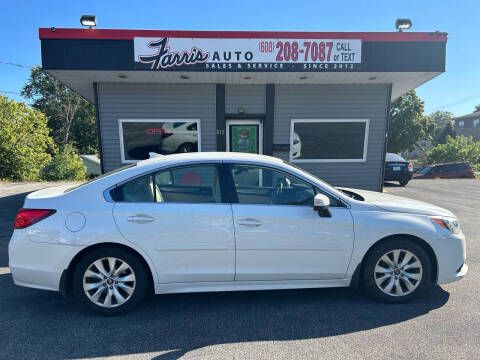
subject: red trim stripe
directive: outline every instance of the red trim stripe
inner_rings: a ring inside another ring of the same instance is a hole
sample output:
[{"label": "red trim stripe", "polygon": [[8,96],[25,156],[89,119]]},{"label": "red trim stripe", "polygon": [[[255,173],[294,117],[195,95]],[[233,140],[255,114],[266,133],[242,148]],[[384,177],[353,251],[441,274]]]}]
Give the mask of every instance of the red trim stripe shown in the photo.
[{"label": "red trim stripe", "polygon": [[131,40],[135,37],[166,37],[189,38],[227,38],[231,39],[256,38],[275,39],[279,38],[306,39],[360,39],[367,42],[447,42],[447,34],[438,32],[331,32],[284,32],[262,31],[190,31],[168,30],[128,30],[106,29],[82,29],[60,28],[53,31],[49,28],[39,28],[39,39],[100,39]]}]

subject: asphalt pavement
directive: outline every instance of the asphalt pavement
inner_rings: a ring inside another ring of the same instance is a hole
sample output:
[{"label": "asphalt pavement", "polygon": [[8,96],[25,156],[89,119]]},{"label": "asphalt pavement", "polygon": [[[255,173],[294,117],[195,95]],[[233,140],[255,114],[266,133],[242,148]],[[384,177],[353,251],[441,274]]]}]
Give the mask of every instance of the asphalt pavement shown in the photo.
[{"label": "asphalt pavement", "polygon": [[435,287],[432,293],[408,304],[390,305],[373,302],[361,293],[350,289],[326,289],[161,295],[153,297],[137,310],[119,317],[101,317],[85,311],[71,299],[66,299],[54,292],[35,290],[14,286],[8,267],[7,247],[16,210],[22,205],[23,199],[28,192],[51,184],[0,184],[0,359],[90,359],[94,358],[143,359],[398,359],[478,359],[480,355],[480,275],[479,271],[480,251],[480,230],[478,226],[480,211],[480,180],[417,180],[411,182],[404,188],[394,185],[385,188],[389,193],[426,201],[452,210],[459,218],[467,237],[469,273],[463,281]]}]

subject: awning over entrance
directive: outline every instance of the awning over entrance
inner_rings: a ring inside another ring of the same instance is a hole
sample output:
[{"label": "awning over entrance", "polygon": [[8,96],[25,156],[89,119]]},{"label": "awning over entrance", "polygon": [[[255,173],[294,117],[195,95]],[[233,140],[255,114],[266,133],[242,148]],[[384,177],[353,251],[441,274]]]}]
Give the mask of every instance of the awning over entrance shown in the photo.
[{"label": "awning over entrance", "polygon": [[209,83],[244,84],[392,84],[392,99],[420,85],[445,71],[446,33],[418,33],[404,32],[382,33],[280,32],[177,31],[82,29],[55,29],[41,28],[39,33],[42,44],[42,68],[89,100],[94,101],[93,84],[97,82],[120,83]]}]

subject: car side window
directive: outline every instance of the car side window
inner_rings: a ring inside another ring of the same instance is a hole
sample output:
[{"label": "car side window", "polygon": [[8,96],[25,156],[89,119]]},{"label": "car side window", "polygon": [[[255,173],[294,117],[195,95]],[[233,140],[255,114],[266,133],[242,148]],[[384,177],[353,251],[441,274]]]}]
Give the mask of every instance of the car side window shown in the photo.
[{"label": "car side window", "polygon": [[117,187],[112,194],[112,198],[116,201],[125,202],[154,202],[155,200],[153,180],[152,174],[144,176],[132,180]]},{"label": "car side window", "polygon": [[[238,199],[238,203],[243,204],[285,205],[290,205],[313,206],[313,199],[316,193],[321,192],[311,185],[296,177],[287,173],[269,168],[259,166],[238,164],[230,165],[230,170]],[[339,201],[335,198],[331,198],[332,206],[336,206]]]},{"label": "car side window", "polygon": [[155,196],[156,202],[198,203],[221,203],[221,193],[217,166],[212,163],[207,165],[203,165],[183,166],[157,172],[154,176],[154,180]]},{"label": "car side window", "polygon": [[115,201],[124,202],[155,202],[196,203],[221,203],[221,194],[217,166],[213,164],[204,165],[182,166],[161,171],[134,179],[117,187],[112,197]]}]

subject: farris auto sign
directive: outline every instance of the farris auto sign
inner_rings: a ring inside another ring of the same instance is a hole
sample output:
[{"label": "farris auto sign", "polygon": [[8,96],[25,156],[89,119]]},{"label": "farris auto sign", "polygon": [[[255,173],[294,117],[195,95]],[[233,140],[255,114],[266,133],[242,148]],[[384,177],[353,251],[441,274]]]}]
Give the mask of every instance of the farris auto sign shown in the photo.
[{"label": "farris auto sign", "polygon": [[355,71],[360,71],[361,57],[361,40],[338,39],[222,39],[192,38],[163,38],[134,38],[134,52],[135,68],[147,70],[178,70],[213,71]]}]

